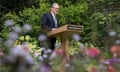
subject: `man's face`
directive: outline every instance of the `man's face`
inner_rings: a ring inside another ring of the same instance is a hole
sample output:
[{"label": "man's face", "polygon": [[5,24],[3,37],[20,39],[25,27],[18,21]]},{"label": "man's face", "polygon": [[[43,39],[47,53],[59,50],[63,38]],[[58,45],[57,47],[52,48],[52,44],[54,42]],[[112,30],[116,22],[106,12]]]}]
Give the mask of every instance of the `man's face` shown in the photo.
[{"label": "man's face", "polygon": [[58,5],[54,5],[51,9],[51,10],[55,15],[58,14],[59,8],[59,6]]}]

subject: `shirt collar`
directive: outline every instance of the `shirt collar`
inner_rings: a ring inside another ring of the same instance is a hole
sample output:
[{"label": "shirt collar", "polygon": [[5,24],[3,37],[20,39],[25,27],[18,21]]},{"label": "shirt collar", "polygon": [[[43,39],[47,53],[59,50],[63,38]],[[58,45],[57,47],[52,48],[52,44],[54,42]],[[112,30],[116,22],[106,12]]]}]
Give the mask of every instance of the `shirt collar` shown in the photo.
[{"label": "shirt collar", "polygon": [[54,16],[56,15],[52,12],[51,11],[52,16]]}]

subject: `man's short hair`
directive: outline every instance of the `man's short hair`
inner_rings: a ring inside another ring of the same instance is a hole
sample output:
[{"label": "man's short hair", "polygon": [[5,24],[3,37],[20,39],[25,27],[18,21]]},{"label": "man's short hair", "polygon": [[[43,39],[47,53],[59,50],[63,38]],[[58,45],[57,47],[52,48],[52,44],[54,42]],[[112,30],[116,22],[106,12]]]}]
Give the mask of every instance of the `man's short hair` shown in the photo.
[{"label": "man's short hair", "polygon": [[59,4],[57,3],[53,3],[51,7],[53,7],[57,5],[59,6]]}]

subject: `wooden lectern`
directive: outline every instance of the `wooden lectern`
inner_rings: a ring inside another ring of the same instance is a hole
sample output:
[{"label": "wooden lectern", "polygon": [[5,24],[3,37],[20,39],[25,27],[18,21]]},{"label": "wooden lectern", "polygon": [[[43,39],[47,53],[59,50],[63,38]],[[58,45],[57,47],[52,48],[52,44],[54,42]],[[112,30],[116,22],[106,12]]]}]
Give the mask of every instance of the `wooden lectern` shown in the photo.
[{"label": "wooden lectern", "polygon": [[68,24],[64,25],[56,29],[57,30],[49,31],[47,34],[47,36],[58,37],[60,37],[61,41],[61,47],[64,51],[64,58],[62,62],[62,66],[60,67],[62,67],[60,71],[61,72],[65,72],[65,64],[67,63],[66,59],[69,59],[68,49],[69,47],[69,38],[72,34],[81,33],[83,29],[83,26],[75,25]]}]

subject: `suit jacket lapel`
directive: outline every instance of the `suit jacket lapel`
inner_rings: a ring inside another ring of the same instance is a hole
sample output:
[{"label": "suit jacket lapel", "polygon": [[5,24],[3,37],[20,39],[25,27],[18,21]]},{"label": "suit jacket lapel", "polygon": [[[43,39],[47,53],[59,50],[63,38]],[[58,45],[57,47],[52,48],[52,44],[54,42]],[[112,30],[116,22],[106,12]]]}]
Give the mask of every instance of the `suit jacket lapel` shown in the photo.
[{"label": "suit jacket lapel", "polygon": [[49,13],[50,21],[53,26],[54,26],[54,22],[53,17],[51,13]]}]

